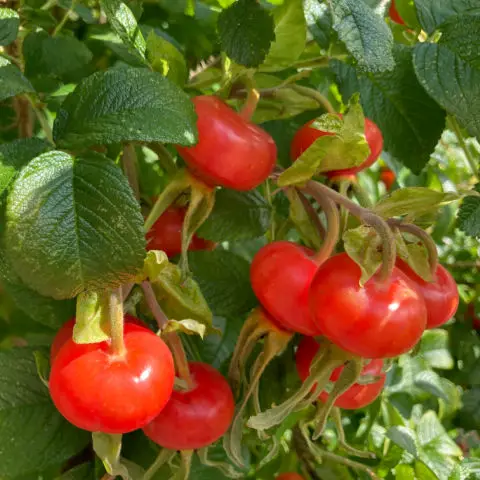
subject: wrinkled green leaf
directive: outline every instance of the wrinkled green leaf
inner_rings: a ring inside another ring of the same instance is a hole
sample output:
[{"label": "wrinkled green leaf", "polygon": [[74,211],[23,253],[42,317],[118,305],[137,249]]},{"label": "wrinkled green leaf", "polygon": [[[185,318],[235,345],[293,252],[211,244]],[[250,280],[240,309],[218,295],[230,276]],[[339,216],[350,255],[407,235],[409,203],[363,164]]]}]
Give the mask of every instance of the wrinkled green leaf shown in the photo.
[{"label": "wrinkled green leaf", "polygon": [[16,39],[18,32],[20,21],[18,13],[13,10],[9,8],[0,8],[0,45],[3,46],[9,45],[11,43]]},{"label": "wrinkled green leaf", "polygon": [[132,279],[143,265],[145,250],[143,219],[139,207],[124,175],[114,163],[98,154],[91,153],[81,157],[74,157],[61,151],[53,151],[39,156],[25,167],[15,181],[8,199],[5,241],[7,254],[16,272],[28,286],[42,294],[61,299],[73,297],[85,289],[115,288]]},{"label": "wrinkled green leaf", "polygon": [[122,68],[95,73],[81,82],[72,94],[64,101],[54,124],[54,137],[59,146],[71,148],[85,147],[91,145],[133,141],[146,141],[172,143],[187,145],[195,144],[197,132],[195,124],[196,120],[193,105],[186,94],[159,73],[144,69]]},{"label": "wrinkled green leaf", "polygon": [[51,36],[44,31],[30,33],[25,39],[23,45],[23,53],[25,61],[25,75],[30,78],[40,75],[48,75],[62,78],[86,68],[87,65],[91,62],[93,55],[86,45],[74,37],[63,35]]},{"label": "wrinkled green leaf", "polygon": [[418,354],[424,358],[432,368],[442,369],[451,370],[455,364],[449,349],[449,343],[448,332],[443,329],[434,329],[432,330],[427,330],[422,337]]},{"label": "wrinkled green leaf", "polygon": [[52,403],[47,389],[38,376],[36,368],[33,349],[28,348],[18,348],[6,351],[0,351],[0,389],[2,393],[0,401],[0,420],[2,427],[0,431],[0,476],[10,478],[35,472],[66,461],[85,447],[89,438],[88,434],[73,427],[60,415]]},{"label": "wrinkled green leaf", "polygon": [[394,426],[387,430],[387,437],[400,447],[405,450],[413,456],[416,457],[418,456],[418,448],[416,439],[415,434],[412,430],[407,427],[401,426]]},{"label": "wrinkled green leaf", "polygon": [[[480,196],[468,196],[464,198],[459,210],[458,211],[458,218],[457,220],[459,228],[468,235],[475,237],[480,237]],[[475,190],[480,193],[480,184],[476,184]]]},{"label": "wrinkled green leaf", "polygon": [[16,65],[14,65],[2,57],[0,57],[0,102],[10,97],[13,97],[20,94],[34,92],[34,89],[30,82],[25,77]]},{"label": "wrinkled green leaf", "polygon": [[249,67],[255,67],[261,64],[264,60],[270,48],[271,42],[275,39],[274,26],[274,22],[272,16],[254,0],[238,0],[229,7],[221,12],[218,19],[218,29],[222,50],[232,59],[239,64]]},{"label": "wrinkled green leaf", "polygon": [[415,376],[414,382],[416,386],[441,399],[448,401],[448,396],[444,390],[441,380],[441,377],[433,371],[429,370],[424,371],[419,373]]},{"label": "wrinkled green leaf", "polygon": [[382,132],[384,140],[384,149],[417,174],[422,170],[427,163],[445,127],[445,113],[438,105],[424,90],[416,77],[412,64],[412,48],[398,45],[394,48],[395,67],[391,72],[372,75],[363,75],[351,66],[333,59],[330,64],[337,77],[342,95],[345,101],[355,93],[360,91],[360,100],[366,117],[374,121]]},{"label": "wrinkled green leaf", "polygon": [[332,17],[328,5],[325,3],[321,3],[317,0],[305,0],[304,5],[305,17],[308,29],[321,48],[327,49],[330,44],[332,27]]},{"label": "wrinkled green leaf", "polygon": [[135,17],[127,4],[120,0],[100,0],[101,6],[107,17],[107,18],[113,29],[119,36],[132,54],[141,59],[145,59],[146,42],[140,30]]},{"label": "wrinkled green leaf", "polygon": [[357,62],[360,70],[372,73],[379,73],[392,70],[396,64],[392,54],[393,42],[393,35],[382,17],[378,15],[362,1],[354,0],[339,0],[332,2],[333,28]]}]

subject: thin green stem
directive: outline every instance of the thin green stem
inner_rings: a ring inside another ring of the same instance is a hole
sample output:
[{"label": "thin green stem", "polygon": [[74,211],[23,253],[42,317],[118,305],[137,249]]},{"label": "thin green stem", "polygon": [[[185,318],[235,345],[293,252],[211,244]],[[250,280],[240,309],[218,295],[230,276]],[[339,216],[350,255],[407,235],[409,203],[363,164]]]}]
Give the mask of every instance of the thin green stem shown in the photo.
[{"label": "thin green stem", "polygon": [[326,230],[321,221],[317,212],[310,202],[302,192],[298,189],[298,195],[306,212],[317,229],[322,241],[324,240],[327,234]]},{"label": "thin green stem", "polygon": [[172,352],[174,358],[177,371],[179,376],[186,384],[189,390],[193,389],[195,385],[190,373],[188,362],[182,342],[180,338],[176,332],[172,332],[165,335],[165,339],[167,342]]},{"label": "thin green stem", "polygon": [[455,117],[451,116],[449,119],[449,123],[457,138],[459,143],[463,150],[469,167],[473,175],[478,178],[478,167],[476,162],[464,139],[461,129]]},{"label": "thin green stem", "polygon": [[159,162],[161,166],[168,174],[173,175],[177,173],[177,167],[174,160],[167,149],[163,144],[159,143],[151,143],[147,145],[151,150],[157,154]]},{"label": "thin green stem", "polygon": [[109,306],[110,328],[111,342],[110,351],[113,356],[123,356],[126,351],[124,339],[124,317],[122,295],[122,289],[118,288],[111,292]]},{"label": "thin green stem", "polygon": [[137,169],[137,157],[134,144],[129,143],[124,146],[122,157],[122,166],[131,188],[134,193],[136,199],[139,200],[140,198],[140,192],[138,176]]},{"label": "thin green stem", "polygon": [[52,35],[52,36],[56,36],[62,29],[68,20],[68,19],[70,15],[74,10],[75,5],[77,0],[72,0],[70,7],[66,12],[60,22],[56,27]]},{"label": "thin green stem", "polygon": [[144,293],[145,299],[150,310],[155,319],[160,330],[162,330],[166,326],[168,322],[168,318],[160,306],[158,302],[154,291],[150,282],[145,280],[141,285],[142,289]]},{"label": "thin green stem", "polygon": [[48,141],[53,144],[54,143],[52,130],[49,124],[47,119],[42,111],[37,107],[35,102],[30,95],[25,95],[25,97],[28,101],[38,120],[43,130]]},{"label": "thin green stem", "polygon": [[305,96],[317,101],[321,106],[323,106],[328,113],[336,113],[332,105],[326,97],[316,90],[311,88],[293,84],[288,87],[290,88],[298,93],[303,96]]},{"label": "thin green stem", "polygon": [[145,473],[142,480],[151,480],[160,468],[166,463],[172,459],[176,452],[171,450],[165,449],[161,449],[158,456]]}]

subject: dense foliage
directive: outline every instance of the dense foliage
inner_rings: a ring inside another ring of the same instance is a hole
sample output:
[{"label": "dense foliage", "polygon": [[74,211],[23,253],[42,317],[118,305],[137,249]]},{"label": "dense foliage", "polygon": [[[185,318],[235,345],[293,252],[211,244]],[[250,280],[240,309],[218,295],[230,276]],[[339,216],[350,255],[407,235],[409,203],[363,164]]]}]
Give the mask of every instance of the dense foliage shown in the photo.
[{"label": "dense foliage", "polygon": [[210,479],[241,478],[292,480],[319,479],[472,480],[480,477],[480,260],[480,210],[480,1],[474,0],[4,0],[0,4],[0,480]]}]

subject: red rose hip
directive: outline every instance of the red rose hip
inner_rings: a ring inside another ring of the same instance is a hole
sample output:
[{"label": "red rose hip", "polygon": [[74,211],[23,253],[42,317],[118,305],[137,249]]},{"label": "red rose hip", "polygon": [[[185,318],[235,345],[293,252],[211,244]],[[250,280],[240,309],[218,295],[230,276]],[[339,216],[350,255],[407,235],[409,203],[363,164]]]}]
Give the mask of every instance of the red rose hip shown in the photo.
[{"label": "red rose hip", "polygon": [[256,125],[246,120],[217,97],[211,96],[196,96],[193,100],[198,118],[197,124],[198,130],[198,143],[192,147],[184,147],[176,146],[178,151],[184,159],[192,173],[210,186],[222,186],[241,191],[253,189],[266,180],[275,165],[277,152],[275,143],[269,134]]}]

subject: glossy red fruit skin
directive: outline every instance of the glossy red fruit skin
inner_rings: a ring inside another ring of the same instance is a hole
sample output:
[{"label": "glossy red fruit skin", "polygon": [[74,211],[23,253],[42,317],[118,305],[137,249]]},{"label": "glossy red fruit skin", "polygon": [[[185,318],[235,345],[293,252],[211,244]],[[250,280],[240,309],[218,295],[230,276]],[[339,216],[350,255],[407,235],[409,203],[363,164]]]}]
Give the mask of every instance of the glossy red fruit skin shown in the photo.
[{"label": "glossy red fruit skin", "polygon": [[395,173],[390,169],[387,167],[382,167],[382,168],[380,172],[380,179],[384,184],[387,191],[390,191],[394,183],[395,183],[396,177]]},{"label": "glossy red fruit skin", "polygon": [[454,316],[457,310],[459,303],[459,295],[457,285],[455,281],[451,275],[442,265],[438,265],[433,282],[427,282],[417,275],[404,261],[397,259],[397,267],[409,277],[416,285],[423,297],[427,308],[427,328],[429,329],[438,327],[444,324]]},{"label": "glossy red fruit skin", "polygon": [[151,422],[143,428],[144,433],[152,440],[162,447],[174,450],[188,450],[202,448],[212,444],[226,433],[232,421],[235,407],[233,395],[229,385],[223,376],[210,365],[198,362],[189,362],[190,372],[196,387],[189,391],[174,391],[169,402],[160,414]]},{"label": "glossy red fruit skin", "polygon": [[[158,219],[146,235],[147,241],[147,250],[163,250],[169,258],[181,254],[182,229],[187,209],[183,207],[169,207]],[[196,235],[194,235],[190,244],[188,250],[192,251],[205,250],[211,250],[215,247],[215,243],[201,238]]]},{"label": "glossy red fruit skin", "polygon": [[302,476],[295,472],[287,472],[289,473],[284,473],[277,476],[275,480],[304,480],[304,478]]},{"label": "glossy red fruit skin", "polygon": [[[336,400],[334,405],[344,409],[356,409],[365,407],[374,401],[380,394],[385,383],[386,375],[382,372],[383,362],[381,359],[374,359],[362,369],[362,375],[369,375],[381,377],[377,382],[362,385],[357,383],[351,387]],[[302,381],[305,381],[309,374],[312,361],[321,346],[311,337],[303,337],[298,347],[296,354],[296,363],[297,371]],[[330,381],[335,382],[339,377],[344,367],[338,367],[332,373],[330,377]],[[319,399],[325,402],[328,397],[328,393],[324,391],[320,394]]]},{"label": "glossy red fruit skin", "polygon": [[51,397],[59,412],[70,422],[79,428],[93,432],[98,431],[106,433],[119,434],[133,431],[144,426],[159,414],[169,399],[172,392],[175,374],[172,355],[163,341],[151,331],[137,325],[126,323],[124,330],[125,345],[127,351],[125,356],[116,358],[109,354],[109,342],[83,345],[76,344],[69,338],[60,350],[53,363],[49,383]]},{"label": "glossy red fruit skin", "polygon": [[276,164],[277,151],[275,143],[269,134],[256,125],[244,119],[216,96],[196,96],[193,100],[198,118],[197,124],[198,130],[198,143],[192,147],[176,147],[194,175],[202,180],[210,186],[222,186],[241,191],[251,190],[266,180]]},{"label": "glossy red fruit skin", "polygon": [[[381,131],[374,122],[365,117],[365,133],[366,139],[371,151],[367,159],[359,166],[341,170],[337,170],[326,172],[324,174],[330,178],[340,176],[344,176],[353,175],[371,166],[378,158],[382,152],[383,148],[383,137]],[[296,132],[291,145],[291,157],[294,162],[318,137],[334,135],[331,133],[318,130],[311,126],[314,120],[308,122]],[[340,118],[343,115],[339,114]]]},{"label": "glossy red fruit skin", "polygon": [[355,355],[369,359],[395,357],[412,349],[419,340],[426,326],[427,313],[425,303],[414,283],[398,268],[394,268],[390,280],[383,285],[378,282],[377,276],[372,277],[362,289],[359,284],[361,273],[360,267],[344,253],[333,256],[321,265],[312,281],[309,298],[313,319],[325,336],[341,348]]},{"label": "glossy red fruit skin", "polygon": [[[66,342],[68,340],[72,338],[74,326],[75,326],[75,318],[73,318],[64,323],[64,324],[57,332],[52,343],[50,353],[50,358],[51,364],[55,358],[58,354],[61,348]],[[129,315],[125,315],[123,320],[127,323],[135,324],[148,330],[147,324],[141,320],[135,317]]]},{"label": "glossy red fruit skin", "polygon": [[288,330],[312,336],[321,334],[319,329],[313,321],[308,304],[308,295],[311,282],[318,267],[312,258],[313,251],[299,246],[294,243],[286,241],[277,241],[262,247],[255,256],[251,265],[250,276],[252,287],[262,306],[266,309],[279,325]]},{"label": "glossy red fruit skin", "polygon": [[396,23],[401,25],[405,25],[404,21],[396,9],[395,0],[392,0],[389,11],[389,15],[392,21]]}]

